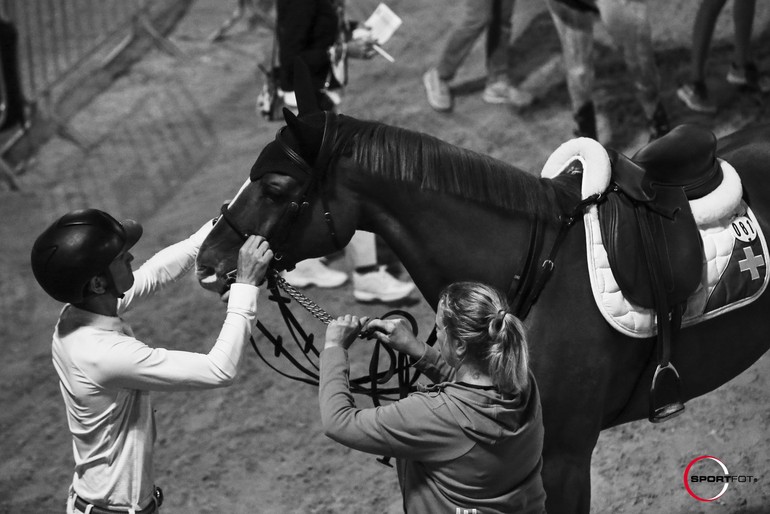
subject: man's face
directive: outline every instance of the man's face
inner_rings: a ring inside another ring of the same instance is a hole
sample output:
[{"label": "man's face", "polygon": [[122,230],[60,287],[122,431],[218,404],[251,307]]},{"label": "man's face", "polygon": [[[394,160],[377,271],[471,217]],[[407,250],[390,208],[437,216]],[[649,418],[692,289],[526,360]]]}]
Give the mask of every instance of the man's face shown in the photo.
[{"label": "man's face", "polygon": [[112,261],[108,268],[114,282],[115,289],[118,295],[121,295],[131,288],[134,282],[134,277],[131,263],[134,258],[130,251],[124,250]]}]

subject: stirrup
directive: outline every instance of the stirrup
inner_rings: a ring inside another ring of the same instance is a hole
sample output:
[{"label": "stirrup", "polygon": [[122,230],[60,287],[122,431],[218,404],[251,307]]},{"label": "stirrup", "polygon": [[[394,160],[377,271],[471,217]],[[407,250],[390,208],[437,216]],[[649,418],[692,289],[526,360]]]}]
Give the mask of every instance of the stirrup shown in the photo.
[{"label": "stirrup", "polygon": [[[685,407],[681,399],[681,386],[680,377],[676,369],[671,362],[664,365],[658,365],[653,376],[650,394],[650,408],[649,421],[653,423],[661,423],[679,415],[683,412]],[[669,393],[665,396],[673,397],[672,401],[667,400],[664,404],[659,395],[658,386],[659,388],[658,379],[671,375],[665,387]],[[673,391],[670,390],[673,385]]]}]

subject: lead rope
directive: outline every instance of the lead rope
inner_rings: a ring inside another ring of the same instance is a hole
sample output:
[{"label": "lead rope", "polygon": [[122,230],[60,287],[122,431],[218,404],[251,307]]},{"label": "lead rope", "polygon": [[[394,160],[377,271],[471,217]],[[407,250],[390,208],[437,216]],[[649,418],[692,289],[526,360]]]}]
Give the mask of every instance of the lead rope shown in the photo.
[{"label": "lead rope", "polygon": [[[385,395],[397,393],[399,398],[405,398],[413,388],[421,373],[417,371],[410,376],[410,365],[407,355],[398,354],[391,348],[376,340],[369,366],[369,376],[349,380],[351,392],[370,396],[374,405],[379,408],[381,400],[396,401]],[[318,320],[327,325],[336,319],[316,303],[287,282],[275,269],[269,269],[268,274],[268,287],[272,294],[269,299],[276,302],[290,332],[310,364],[318,371],[318,367],[308,358],[308,353],[320,354],[314,344],[314,334],[305,334],[296,318],[286,305],[291,301],[280,295],[279,287]],[[249,342],[261,360],[277,373],[288,378],[315,386],[319,386],[319,374],[304,366],[284,348],[281,336],[276,337],[258,320],[257,327],[274,346],[276,357],[283,355],[299,370],[311,378],[294,376],[283,372],[268,362],[257,346],[253,336]],[[392,310],[383,315],[382,319],[392,316],[401,316],[411,323],[413,334],[417,337],[418,329],[414,316],[403,310]],[[383,372],[378,371],[379,357],[381,348],[385,350],[390,360],[388,370]],[[378,384],[386,383],[397,373],[398,388],[378,389]],[[391,468],[391,456],[381,456],[376,461]],[[436,331],[435,326],[425,343],[431,346],[436,342]],[[371,334],[361,333],[358,338],[371,339]],[[369,388],[363,386],[366,382],[370,382]],[[305,344],[301,344],[299,339],[303,340]]]},{"label": "lead rope", "polygon": [[[325,325],[336,319],[311,299],[285,281],[278,271],[272,269],[267,272],[268,288],[271,293],[269,299],[277,304],[286,325],[305,358],[313,369],[308,368],[286,349],[281,336],[275,336],[258,320],[257,327],[274,347],[274,356],[278,357],[282,355],[288,359],[295,368],[306,376],[291,375],[280,370],[271,364],[259,349],[253,337],[250,342],[257,355],[272,369],[284,377],[311,385],[319,386],[318,366],[310,358],[311,353],[317,357],[321,355],[314,343],[315,335],[306,333],[297,319],[288,307],[290,299],[281,295],[280,290],[284,291],[301,306]],[[395,401],[390,395],[398,394],[401,399],[410,392],[420,375],[419,370],[410,376],[408,359],[404,356],[396,356],[396,352],[377,341],[373,353],[369,368],[369,375],[351,379],[351,392],[368,395],[376,406],[380,405],[382,400]],[[393,310],[384,314],[381,319],[396,316],[404,317],[410,324],[415,337],[419,331],[414,316],[403,310]],[[390,359],[388,370],[378,371],[380,346],[384,347]],[[399,380],[398,387],[378,389],[378,384],[387,383],[396,374]],[[361,333],[358,338],[370,339],[372,335]]]}]

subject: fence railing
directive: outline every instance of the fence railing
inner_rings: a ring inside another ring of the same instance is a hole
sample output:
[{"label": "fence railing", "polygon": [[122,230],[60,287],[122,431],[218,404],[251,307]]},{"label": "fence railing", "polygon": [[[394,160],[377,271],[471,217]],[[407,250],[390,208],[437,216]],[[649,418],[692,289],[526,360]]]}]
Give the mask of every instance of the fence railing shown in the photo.
[{"label": "fence railing", "polygon": [[[83,80],[93,68],[103,68],[135,39],[140,30],[171,53],[182,54],[174,45],[163,38],[150,21],[159,8],[172,4],[189,4],[192,0],[0,0],[0,18],[12,25],[17,33],[16,52],[18,80],[21,84],[25,115],[11,132],[0,139],[0,160],[29,130],[38,114],[55,125],[60,134],[83,147],[88,145],[63,122],[57,112],[57,102],[60,96],[73,89],[73,84]],[[0,171],[11,166],[4,162],[0,162]]]}]

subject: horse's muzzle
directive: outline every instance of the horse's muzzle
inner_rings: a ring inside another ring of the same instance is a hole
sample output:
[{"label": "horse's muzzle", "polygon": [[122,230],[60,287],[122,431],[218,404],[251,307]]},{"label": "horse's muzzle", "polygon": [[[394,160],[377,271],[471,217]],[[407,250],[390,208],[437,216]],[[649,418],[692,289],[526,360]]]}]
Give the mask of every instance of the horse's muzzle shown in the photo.
[{"label": "horse's muzzle", "polygon": [[227,277],[218,275],[213,267],[205,266],[198,266],[196,270],[196,277],[199,283],[204,289],[209,290],[221,295],[229,289]]}]

